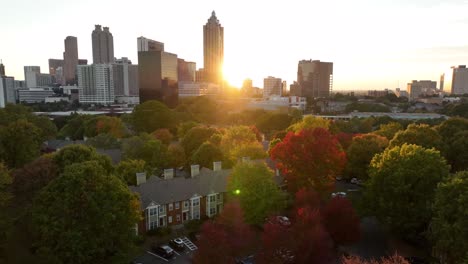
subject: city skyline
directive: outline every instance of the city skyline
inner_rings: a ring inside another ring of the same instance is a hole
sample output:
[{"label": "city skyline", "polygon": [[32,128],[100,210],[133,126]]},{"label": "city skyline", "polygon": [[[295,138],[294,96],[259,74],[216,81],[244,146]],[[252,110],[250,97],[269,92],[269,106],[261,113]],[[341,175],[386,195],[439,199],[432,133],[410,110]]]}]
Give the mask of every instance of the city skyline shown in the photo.
[{"label": "city skyline", "polygon": [[[261,87],[264,77],[275,76],[287,81],[289,86],[296,79],[298,61],[311,59],[334,62],[334,90],[404,88],[412,80],[430,80],[439,81],[440,75],[452,66],[468,64],[468,36],[463,33],[468,23],[464,15],[468,10],[468,1],[447,1],[440,3],[433,1],[383,1],[378,3],[362,0],[349,3],[345,1],[335,1],[331,3],[296,1],[285,3],[271,3],[267,6],[251,2],[221,3],[217,1],[174,1],[156,5],[160,11],[156,17],[149,7],[156,4],[149,1],[139,1],[132,5],[116,5],[108,1],[91,2],[87,0],[76,3],[58,3],[47,0],[39,3],[25,0],[7,3],[1,7],[5,10],[0,28],[5,35],[0,46],[0,57],[5,65],[7,75],[23,80],[23,66],[34,65],[41,66],[45,74],[49,58],[60,58],[63,51],[63,39],[67,36],[77,36],[80,57],[92,61],[92,49],[90,32],[95,24],[107,25],[114,35],[115,57],[127,57],[137,63],[136,37],[143,36],[165,43],[169,50],[187,60],[196,62],[198,68],[203,67],[203,26],[213,9],[225,29],[225,78],[232,84],[240,87],[244,78],[253,79],[253,85]],[[54,6],[53,19],[30,22],[38,13],[49,12],[47,6]],[[112,6],[113,12],[104,13],[100,11],[107,6]],[[325,23],[324,30],[313,27],[317,23]],[[80,14],[82,18],[76,19],[74,14]],[[131,14],[131,16],[117,16],[120,14]],[[21,47],[35,45],[29,49]],[[73,16],[68,10],[73,10]]]}]

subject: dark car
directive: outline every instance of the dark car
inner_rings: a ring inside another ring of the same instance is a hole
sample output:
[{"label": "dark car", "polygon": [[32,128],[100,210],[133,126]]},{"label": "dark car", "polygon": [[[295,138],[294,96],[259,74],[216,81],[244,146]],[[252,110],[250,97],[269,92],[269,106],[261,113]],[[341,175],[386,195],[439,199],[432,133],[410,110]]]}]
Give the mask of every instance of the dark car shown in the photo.
[{"label": "dark car", "polygon": [[159,246],[153,246],[152,248],[153,252],[162,257],[168,259],[172,258],[174,255],[174,250],[167,245],[163,245]]},{"label": "dark car", "polygon": [[170,242],[169,243],[172,248],[178,251],[183,251],[185,249],[184,244],[182,240],[183,239],[177,238],[176,239],[170,240]]},{"label": "dark car", "polygon": [[253,264],[255,263],[255,259],[254,255],[250,255],[250,256],[245,257],[241,259],[237,259],[236,262],[236,264]]}]

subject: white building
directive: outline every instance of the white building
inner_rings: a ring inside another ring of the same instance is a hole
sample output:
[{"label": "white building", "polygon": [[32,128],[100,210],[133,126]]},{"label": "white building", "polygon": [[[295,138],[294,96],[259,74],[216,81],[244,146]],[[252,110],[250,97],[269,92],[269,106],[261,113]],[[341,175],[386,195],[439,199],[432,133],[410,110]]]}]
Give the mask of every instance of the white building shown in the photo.
[{"label": "white building", "polygon": [[271,96],[282,96],[283,85],[282,80],[281,78],[277,78],[270,76],[268,78],[264,78],[264,82],[263,97],[265,98]]},{"label": "white building", "polygon": [[92,65],[80,65],[77,67],[78,77],[79,99],[79,103],[98,104],[111,104],[115,102],[114,88],[112,64],[94,64]]},{"label": "white building", "polygon": [[21,89],[17,90],[19,102],[26,103],[38,103],[45,102],[45,98],[52,96],[56,93],[50,88],[30,88],[28,89]]},{"label": "white building", "polygon": [[209,83],[186,82],[185,82],[180,82],[179,85],[179,98],[186,97],[192,97],[217,94],[219,92],[220,86],[215,84]]},{"label": "white building", "polygon": [[113,65],[112,64],[113,71],[114,89],[114,93],[117,101],[121,103],[135,104],[139,104],[139,95],[138,72],[138,65],[134,65],[128,58],[124,57],[120,59],[117,59]]},{"label": "white building", "polygon": [[27,88],[48,87],[49,85],[54,83],[54,77],[50,74],[44,74],[40,73],[40,67],[38,66],[26,66],[24,67],[24,71],[26,86]]},{"label": "white building", "polygon": [[456,66],[450,67],[453,69],[443,75],[444,86],[443,84],[444,90],[444,91],[449,93],[452,94],[462,95],[463,94],[468,94],[468,68],[466,68],[466,65],[458,65],[460,66]]},{"label": "white building", "polygon": [[0,77],[0,108],[4,108],[8,102],[9,103],[15,104],[16,102],[15,82],[13,77],[1,76]]},{"label": "white building", "polygon": [[424,95],[431,95],[436,93],[437,89],[437,82],[428,80],[420,80],[422,81],[413,80],[412,83],[408,83],[407,86],[407,91],[409,95],[409,101],[413,101]]},{"label": "white building", "polygon": [[291,108],[302,110],[306,110],[307,102],[305,97],[291,96],[287,97],[273,96],[260,100],[259,99],[251,100],[247,105],[247,107],[253,109],[260,109],[276,111],[277,110],[288,110]]}]

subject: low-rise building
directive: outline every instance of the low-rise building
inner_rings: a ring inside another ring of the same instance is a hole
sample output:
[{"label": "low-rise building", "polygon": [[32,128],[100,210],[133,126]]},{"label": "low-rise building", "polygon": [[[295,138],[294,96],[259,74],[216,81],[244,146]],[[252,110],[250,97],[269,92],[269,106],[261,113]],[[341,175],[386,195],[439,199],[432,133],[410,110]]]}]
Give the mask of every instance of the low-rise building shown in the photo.
[{"label": "low-rise building", "polygon": [[179,85],[179,98],[188,97],[192,97],[208,95],[213,95],[218,93],[220,89],[220,86],[215,84],[209,83],[187,82],[180,82]]},{"label": "low-rise building", "polygon": [[38,103],[45,102],[45,98],[52,96],[55,94],[52,88],[31,88],[27,89],[21,89],[17,90],[18,94],[18,99],[20,103]]}]

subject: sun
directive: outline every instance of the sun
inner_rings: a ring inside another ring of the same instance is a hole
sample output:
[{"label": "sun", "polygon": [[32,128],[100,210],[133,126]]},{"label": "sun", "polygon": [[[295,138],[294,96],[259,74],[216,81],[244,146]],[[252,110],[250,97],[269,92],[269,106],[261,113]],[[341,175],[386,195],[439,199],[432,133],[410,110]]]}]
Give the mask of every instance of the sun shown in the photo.
[{"label": "sun", "polygon": [[229,83],[231,85],[240,89],[245,78],[245,76],[242,76],[237,69],[239,68],[235,67],[234,66],[229,64],[225,64],[223,67],[223,79]]}]

